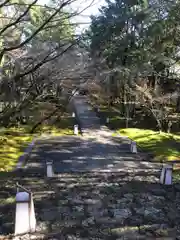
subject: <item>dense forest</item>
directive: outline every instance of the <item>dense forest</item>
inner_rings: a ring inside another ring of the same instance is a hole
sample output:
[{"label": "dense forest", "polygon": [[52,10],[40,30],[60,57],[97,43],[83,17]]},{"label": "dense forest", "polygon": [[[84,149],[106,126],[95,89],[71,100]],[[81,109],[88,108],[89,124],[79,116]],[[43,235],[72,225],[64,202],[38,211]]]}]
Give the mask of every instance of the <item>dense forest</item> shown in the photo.
[{"label": "dense forest", "polygon": [[0,3],[0,103],[0,124],[6,127],[25,123],[34,122],[34,111],[37,112],[39,103],[54,102],[55,107],[49,116],[55,114],[58,104],[58,111],[62,111],[68,100],[62,104],[63,91],[65,86],[68,94],[67,86],[71,90],[81,82],[96,82],[103,92],[104,96],[108,97],[110,103],[119,102],[121,111],[127,120],[135,115],[137,109],[141,109],[145,115],[151,117],[156,123],[159,130],[169,132],[173,125],[177,132],[179,128],[180,96],[179,75],[179,36],[180,32],[179,25],[180,2],[175,0],[169,1],[149,0],[106,1],[99,10],[99,14],[91,17],[92,22],[85,32],[78,35],[75,30],[78,23],[72,23],[72,18],[81,12],[69,10],[69,6],[73,1],[69,0],[61,2],[57,1],[51,1],[46,5],[39,5],[37,0],[32,1],[26,0],[7,0]]},{"label": "dense forest", "polygon": [[136,109],[141,108],[145,114],[155,120],[160,131],[170,131],[172,126],[176,125],[175,130],[179,129],[180,95],[180,88],[179,84],[180,78],[180,67],[179,63],[180,57],[179,52],[180,30],[179,26],[180,10],[180,2],[174,0],[170,1],[165,0],[161,1],[157,0],[127,0],[125,1],[121,0],[109,1],[101,8],[99,16],[92,16],[92,23],[89,29],[84,36],[84,44],[88,49],[94,65],[96,76],[102,84],[101,85],[111,102],[115,102],[119,101],[121,104],[121,110],[127,118],[134,116]]},{"label": "dense forest", "polygon": [[[71,21],[72,18],[79,14],[78,10],[70,11],[68,9],[73,1],[69,0],[60,2],[58,1],[51,1],[46,5],[39,5],[37,0],[32,1],[26,0],[19,0],[15,1],[7,0],[0,3],[0,125],[6,127],[13,126],[19,124],[37,124],[58,112],[64,111],[64,105],[60,99],[63,86],[63,80],[74,76],[76,72],[80,71],[79,63],[82,61],[81,53],[79,57],[78,43],[81,37],[75,33],[76,24]],[[53,103],[50,112],[43,114],[41,103]],[[79,11],[84,11],[81,8]]]}]

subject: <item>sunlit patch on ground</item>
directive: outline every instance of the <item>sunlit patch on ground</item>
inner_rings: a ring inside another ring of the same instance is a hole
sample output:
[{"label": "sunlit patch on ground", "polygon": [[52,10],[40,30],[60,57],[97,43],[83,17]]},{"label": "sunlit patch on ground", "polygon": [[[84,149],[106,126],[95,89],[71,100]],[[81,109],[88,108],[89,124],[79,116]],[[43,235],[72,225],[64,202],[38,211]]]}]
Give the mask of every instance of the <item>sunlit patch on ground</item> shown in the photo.
[{"label": "sunlit patch on ground", "polygon": [[0,142],[1,146],[0,151],[0,171],[10,171],[15,167],[20,156],[21,156],[28,145],[34,138],[41,135],[42,134],[46,134],[49,136],[53,136],[72,135],[73,133],[73,119],[70,117],[66,117],[61,120],[56,126],[50,125],[44,125],[40,126],[34,134],[29,133],[32,126],[17,127],[9,128],[5,128],[1,129],[0,134]]},{"label": "sunlit patch on ground", "polygon": [[2,131],[1,132],[0,142],[1,146],[0,151],[0,171],[7,171],[12,170],[15,166],[18,160],[18,158],[22,155],[25,148],[28,144],[28,143],[32,141],[33,137],[33,135],[27,134],[26,130],[22,128],[10,128]]},{"label": "sunlit patch on ground", "polygon": [[161,161],[172,160],[180,160],[180,136],[178,135],[165,133],[161,133],[150,130],[144,129],[130,128],[126,128],[128,129],[121,129],[117,131],[117,133],[124,136],[128,136],[131,139],[137,142],[137,145],[144,150],[148,151],[154,154],[155,156],[155,160]]}]

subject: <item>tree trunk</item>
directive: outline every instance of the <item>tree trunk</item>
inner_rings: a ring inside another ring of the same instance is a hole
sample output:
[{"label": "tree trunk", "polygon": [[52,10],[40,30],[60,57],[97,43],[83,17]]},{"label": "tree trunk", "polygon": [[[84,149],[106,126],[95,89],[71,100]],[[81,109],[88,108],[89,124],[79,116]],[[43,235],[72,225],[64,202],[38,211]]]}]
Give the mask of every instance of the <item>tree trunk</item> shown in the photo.
[{"label": "tree trunk", "polygon": [[129,126],[129,107],[128,98],[126,90],[124,92],[124,101],[125,105],[124,103],[125,108],[125,112],[126,124],[126,128],[130,127]]},{"label": "tree trunk", "polygon": [[39,126],[46,120],[47,120],[53,116],[59,109],[55,109],[54,111],[44,118],[43,118],[33,126],[30,132],[30,133],[34,133],[38,126]]},{"label": "tree trunk", "polygon": [[126,105],[126,128],[130,127],[129,126],[129,107],[127,103]]},{"label": "tree trunk", "polygon": [[170,121],[168,121],[164,119],[160,120],[161,119],[156,119],[158,127],[160,133],[165,132],[166,133],[170,133],[171,132],[172,122]]},{"label": "tree trunk", "polygon": [[176,112],[180,113],[180,96],[178,96],[176,106]]},{"label": "tree trunk", "polygon": [[168,123],[168,128],[167,132],[170,133],[171,133],[172,122],[170,120]]},{"label": "tree trunk", "polygon": [[159,133],[162,133],[163,129],[162,123],[161,120],[157,119],[156,119],[158,127]]},{"label": "tree trunk", "polygon": [[168,120],[165,120],[164,118],[163,123],[163,131],[167,133],[170,133],[171,132],[172,122]]}]

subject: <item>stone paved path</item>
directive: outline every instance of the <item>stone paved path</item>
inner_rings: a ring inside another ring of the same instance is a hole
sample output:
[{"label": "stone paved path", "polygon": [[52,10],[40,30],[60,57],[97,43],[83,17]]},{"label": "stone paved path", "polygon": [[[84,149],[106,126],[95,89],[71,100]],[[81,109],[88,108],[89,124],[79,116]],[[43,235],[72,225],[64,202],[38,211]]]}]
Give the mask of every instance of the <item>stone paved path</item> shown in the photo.
[{"label": "stone paved path", "polygon": [[72,101],[72,104],[74,108],[76,115],[76,116],[79,121],[81,126],[82,132],[88,132],[93,130],[95,131],[100,129],[101,128],[99,119],[97,117],[95,113],[96,112],[93,112],[91,107],[88,103],[88,100],[83,96],[75,96]]},{"label": "stone paved path", "polygon": [[[73,137],[53,138],[39,142],[34,150],[28,163],[21,173],[22,184],[33,191],[35,200],[35,206],[37,218],[37,228],[36,239],[88,240],[115,239],[166,239],[164,240],[177,239],[180,234],[177,227],[180,223],[180,190],[179,185],[167,187],[162,186],[158,183],[160,171],[160,165],[146,161],[142,161],[140,155],[134,155],[129,152],[129,144],[127,139],[119,139],[119,144],[112,139],[111,132],[102,129],[87,103],[83,104],[83,97],[75,99],[77,107],[76,114],[79,114],[79,120],[85,132],[84,136]],[[45,163],[46,159],[52,159],[54,162],[54,168],[56,175],[52,180],[45,177]]]}]

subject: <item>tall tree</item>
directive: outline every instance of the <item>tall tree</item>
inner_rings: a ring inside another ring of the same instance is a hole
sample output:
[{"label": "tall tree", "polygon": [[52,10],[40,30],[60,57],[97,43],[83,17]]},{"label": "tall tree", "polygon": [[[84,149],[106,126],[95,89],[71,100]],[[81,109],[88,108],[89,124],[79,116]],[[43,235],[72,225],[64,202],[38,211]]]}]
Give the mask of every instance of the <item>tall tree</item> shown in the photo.
[{"label": "tall tree", "polygon": [[[121,87],[115,92],[119,91],[119,95],[124,96],[124,89],[128,89],[128,95],[132,96],[132,92],[134,92],[140,77],[144,83],[151,87],[150,92],[153,98],[158,95],[163,97],[163,94],[168,93],[173,89],[167,86],[173,85],[171,80],[178,77],[171,73],[171,68],[173,64],[178,63],[179,59],[179,13],[180,5],[179,1],[172,0],[172,1],[149,0],[145,1],[138,0],[134,1],[114,0],[116,1],[106,1],[106,6],[102,7],[98,16],[92,17],[92,23],[89,30],[87,32],[90,42],[90,53],[93,59],[97,62],[97,58],[102,60],[98,62],[106,63],[109,74],[109,78],[105,77],[108,79],[108,89],[116,81],[116,88]],[[173,91],[177,91],[177,81],[174,81]],[[162,104],[154,104],[157,108]],[[130,97],[126,96],[124,102]],[[115,75],[116,72],[120,73]],[[109,90],[114,93],[114,91]]]},{"label": "tall tree", "polygon": [[0,99],[1,103],[0,122],[6,125],[10,124],[12,120],[26,109],[31,106],[37,101],[42,101],[51,90],[56,94],[56,90],[51,76],[60,74],[59,67],[55,61],[59,58],[73,46],[78,41],[74,37],[74,30],[70,22],[71,13],[64,10],[66,6],[72,2],[69,0],[59,3],[57,0],[53,5],[43,6],[38,5],[36,0],[10,0],[0,4]]}]

